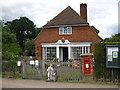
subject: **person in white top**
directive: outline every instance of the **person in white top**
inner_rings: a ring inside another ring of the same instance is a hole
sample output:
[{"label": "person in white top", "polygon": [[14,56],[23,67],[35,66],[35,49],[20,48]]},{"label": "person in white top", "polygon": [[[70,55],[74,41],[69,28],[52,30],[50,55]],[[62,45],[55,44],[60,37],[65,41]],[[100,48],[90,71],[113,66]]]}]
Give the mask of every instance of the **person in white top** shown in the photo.
[{"label": "person in white top", "polygon": [[51,63],[47,70],[48,74],[47,73],[48,77],[48,79],[49,81],[52,77],[52,73],[54,69],[53,68]]}]

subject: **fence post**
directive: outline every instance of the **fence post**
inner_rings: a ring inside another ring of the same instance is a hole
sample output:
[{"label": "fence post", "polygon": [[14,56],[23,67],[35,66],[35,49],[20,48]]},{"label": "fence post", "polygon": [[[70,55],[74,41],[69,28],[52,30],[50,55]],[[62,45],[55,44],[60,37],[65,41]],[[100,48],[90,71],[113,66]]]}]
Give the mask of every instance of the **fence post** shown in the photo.
[{"label": "fence post", "polygon": [[25,73],[24,64],[24,60],[22,60],[22,73],[24,74]]},{"label": "fence post", "polygon": [[42,60],[42,64],[43,74],[43,78],[45,78],[45,62],[46,61]]},{"label": "fence post", "polygon": [[22,73],[24,77],[25,74],[25,70],[26,66],[25,68],[26,61],[25,63],[25,59],[24,55],[21,59],[22,67]]},{"label": "fence post", "polygon": [[80,58],[79,64],[80,62],[79,66],[80,64],[80,72],[81,76],[80,74],[80,80],[83,80],[83,76],[82,67],[82,58]]},{"label": "fence post", "polygon": [[114,69],[112,67],[111,71],[112,69],[111,73],[111,77],[113,83],[114,81]]}]

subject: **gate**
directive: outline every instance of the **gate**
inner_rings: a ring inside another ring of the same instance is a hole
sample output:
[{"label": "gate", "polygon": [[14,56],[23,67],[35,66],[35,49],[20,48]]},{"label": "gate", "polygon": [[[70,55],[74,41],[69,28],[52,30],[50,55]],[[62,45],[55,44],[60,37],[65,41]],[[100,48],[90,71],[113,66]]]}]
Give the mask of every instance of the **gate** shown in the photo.
[{"label": "gate", "polygon": [[[51,63],[53,66],[55,71],[56,69],[57,72],[57,77],[58,81],[80,81],[82,78],[81,66],[79,61],[77,62],[56,62],[48,61],[44,61],[44,66],[45,64],[44,68],[44,72],[45,70],[44,74],[47,75],[47,68]],[[74,66],[77,65],[76,67]]]},{"label": "gate", "polygon": [[[75,62],[56,62],[43,60],[39,61],[39,65],[35,65],[35,63],[34,64],[30,64],[30,60],[28,56],[28,59],[27,57],[23,59],[22,62],[22,69],[21,67],[22,71],[22,74],[23,78],[36,79],[48,80],[47,79],[47,69],[50,64],[52,64],[54,68],[55,71],[56,69],[57,73],[57,80],[62,81],[80,81],[82,77],[81,72],[81,66],[79,61]],[[77,65],[77,67],[72,67],[75,65]],[[35,60],[33,61],[35,62]]]}]

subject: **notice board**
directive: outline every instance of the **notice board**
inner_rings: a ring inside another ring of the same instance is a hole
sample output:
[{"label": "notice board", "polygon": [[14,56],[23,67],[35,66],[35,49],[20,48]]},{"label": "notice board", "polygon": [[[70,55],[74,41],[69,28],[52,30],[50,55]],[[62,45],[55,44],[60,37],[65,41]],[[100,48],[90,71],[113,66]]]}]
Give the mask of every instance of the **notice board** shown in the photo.
[{"label": "notice board", "polygon": [[109,68],[120,68],[120,45],[106,45],[106,67]]}]

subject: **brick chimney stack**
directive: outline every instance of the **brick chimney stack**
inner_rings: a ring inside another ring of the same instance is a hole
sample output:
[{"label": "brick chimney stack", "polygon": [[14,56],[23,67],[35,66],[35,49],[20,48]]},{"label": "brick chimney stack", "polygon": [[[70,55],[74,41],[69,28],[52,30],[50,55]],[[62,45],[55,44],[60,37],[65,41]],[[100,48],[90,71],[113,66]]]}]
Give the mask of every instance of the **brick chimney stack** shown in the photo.
[{"label": "brick chimney stack", "polygon": [[87,23],[87,4],[86,3],[82,3],[81,5],[80,3],[80,14],[82,18],[86,20]]}]

